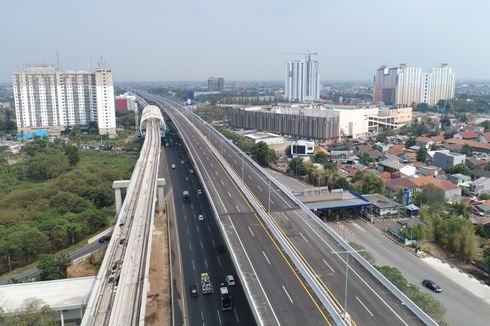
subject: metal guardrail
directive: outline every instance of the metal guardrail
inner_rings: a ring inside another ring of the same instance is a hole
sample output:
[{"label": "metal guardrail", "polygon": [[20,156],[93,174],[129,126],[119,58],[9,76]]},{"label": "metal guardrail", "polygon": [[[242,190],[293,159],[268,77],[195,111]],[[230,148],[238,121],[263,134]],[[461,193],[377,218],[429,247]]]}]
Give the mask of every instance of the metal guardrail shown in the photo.
[{"label": "metal guardrail", "polygon": [[303,209],[308,212],[308,216],[347,251],[351,252],[351,255],[375,278],[408,308],[423,322],[427,325],[439,325],[428,315],[400,290],[395,286],[382,274],[368,262],[337,234],[334,230],[329,227],[308,209],[305,204],[293,195],[280,183],[273,177],[263,169],[260,165],[247,155],[237,146],[233,142],[229,142],[227,138],[209,124],[196,115],[192,111],[187,110],[189,113],[199,120],[225,141],[250,163],[254,165],[257,169],[285,194]]},{"label": "metal guardrail", "polygon": [[[227,161],[223,158],[217,149],[212,145],[195,125],[190,122],[197,130],[195,131],[200,134],[202,138],[219,161],[230,175],[235,183],[239,186],[245,196],[259,214],[267,226],[288,256],[317,296],[331,317],[337,325],[346,325],[343,319],[334,308],[332,304],[329,300],[332,300],[319,284],[315,277],[304,264],[271,220],[269,216],[265,211],[261,204],[257,201],[248,188],[240,178],[229,165]],[[206,183],[202,182],[204,186]],[[228,141],[226,138],[224,141]],[[195,159],[191,156],[193,160]]]},{"label": "metal guardrail", "polygon": [[[209,194],[210,194],[209,190],[206,185],[200,169],[197,164],[194,164],[195,173],[198,177],[204,189],[204,192],[207,197],[212,209],[213,213],[216,217],[217,224],[225,241],[228,248],[231,248],[231,243],[225,230],[224,226],[218,217],[219,215],[218,211],[212,199]],[[252,296],[250,290],[248,289],[247,282],[243,273],[236,258],[231,260],[236,270],[238,271],[238,276],[242,284],[244,284],[246,290],[248,294],[246,297],[250,306],[255,309],[251,309],[255,319],[260,325],[265,325],[261,320],[258,312],[255,308],[257,307],[252,300]],[[189,149],[190,148],[188,144],[186,139],[182,136],[182,140],[184,144],[188,149],[188,153],[191,158],[194,162],[198,162],[197,161],[192,153]],[[235,256],[234,252],[230,251],[234,257]]]}]

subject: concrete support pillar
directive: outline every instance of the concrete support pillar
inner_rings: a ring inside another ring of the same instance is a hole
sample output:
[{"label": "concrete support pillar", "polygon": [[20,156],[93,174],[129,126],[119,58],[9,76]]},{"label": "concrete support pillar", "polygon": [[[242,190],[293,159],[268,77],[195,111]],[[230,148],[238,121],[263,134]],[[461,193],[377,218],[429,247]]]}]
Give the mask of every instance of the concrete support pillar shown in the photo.
[{"label": "concrete support pillar", "polygon": [[165,208],[164,195],[164,187],[166,182],[164,178],[158,178],[157,183],[157,209],[159,213],[163,213]]},{"label": "concrete support pillar", "polygon": [[115,193],[116,212],[116,216],[117,218],[119,214],[122,206],[122,200],[121,189],[123,188],[127,188],[129,185],[129,180],[117,180],[113,182],[112,188],[114,189]]}]

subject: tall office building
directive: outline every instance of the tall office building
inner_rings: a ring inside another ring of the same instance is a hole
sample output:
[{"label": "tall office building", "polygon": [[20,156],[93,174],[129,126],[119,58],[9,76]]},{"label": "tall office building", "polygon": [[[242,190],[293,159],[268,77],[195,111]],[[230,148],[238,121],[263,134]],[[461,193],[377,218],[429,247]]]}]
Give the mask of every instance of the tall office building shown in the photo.
[{"label": "tall office building", "polygon": [[311,60],[311,54],[309,52],[306,56],[305,60],[292,61],[287,63],[287,72],[285,84],[285,96],[290,101],[295,101],[299,102],[320,100],[320,85],[319,60]]},{"label": "tall office building", "polygon": [[440,100],[448,100],[454,98],[455,80],[455,75],[451,68],[446,64],[442,64],[438,67],[432,69],[431,73],[423,73],[421,68],[409,67],[402,63],[399,67],[393,68],[388,68],[384,65],[378,69],[374,79],[373,100],[376,103],[383,103],[387,105],[408,106],[414,103],[426,103],[430,105],[435,105]]},{"label": "tall office building", "polygon": [[100,134],[116,135],[113,81],[111,69],[99,68],[92,72],[65,72],[51,65],[28,65],[22,71],[13,73],[12,78],[17,123],[17,127],[20,132],[29,132],[36,130],[45,129],[54,134],[58,134],[67,127],[76,126],[86,126],[91,122],[97,122]]},{"label": "tall office building", "polygon": [[224,78],[222,77],[214,78],[216,77],[209,77],[208,80],[208,91],[224,91]]}]

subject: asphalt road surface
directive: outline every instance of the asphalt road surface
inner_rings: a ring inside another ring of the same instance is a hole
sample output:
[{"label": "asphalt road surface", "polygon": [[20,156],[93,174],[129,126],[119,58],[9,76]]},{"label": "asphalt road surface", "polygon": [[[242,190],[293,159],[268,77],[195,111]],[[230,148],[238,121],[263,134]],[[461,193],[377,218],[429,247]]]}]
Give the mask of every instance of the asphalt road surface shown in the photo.
[{"label": "asphalt road surface", "polygon": [[217,208],[219,218],[227,233],[231,237],[236,235],[239,242],[233,249],[240,254],[241,262],[248,260],[253,267],[253,275],[245,275],[246,279],[251,278],[258,281],[265,296],[265,300],[259,302],[263,297],[251,298],[255,303],[254,309],[260,313],[265,310],[272,311],[273,319],[267,320],[266,324],[297,325],[324,325],[330,322],[325,312],[304,282],[281,251],[279,246],[240,192],[237,187],[204,142],[187,123],[179,113],[171,111],[173,117],[178,119],[179,131],[185,138],[191,152],[196,159],[196,165],[202,173],[207,186],[210,190],[210,195]]},{"label": "asphalt road surface", "polygon": [[451,325],[483,325],[488,324],[490,317],[490,306],[480,298],[469,291],[463,286],[426,263],[382,234],[376,227],[368,223],[362,222],[345,223],[345,222],[339,225],[330,222],[331,226],[336,229],[338,234],[345,235],[345,240],[358,243],[364,246],[368,252],[372,254],[378,265],[386,265],[398,268],[409,282],[419,285],[423,279],[430,279],[438,283],[443,289],[443,293],[435,293],[420,285],[419,288],[423,291],[432,295],[444,305],[447,310],[445,320]]},{"label": "asphalt road surface", "polygon": [[[197,195],[197,190],[202,188],[195,174],[189,174],[189,170],[192,168],[183,146],[174,145],[162,148],[160,168],[160,175],[167,179],[165,192],[172,192],[172,203],[169,213],[174,215],[172,219],[177,226],[179,245],[172,243],[173,257],[180,257],[184,275],[180,275],[184,284],[174,284],[174,293],[176,297],[181,297],[184,305],[182,313],[187,316],[178,317],[177,326],[186,320],[188,325],[256,325],[244,292],[228,253],[218,253],[218,247],[224,244],[211,209],[205,195]],[[221,311],[219,286],[228,274],[233,275],[238,284],[228,287],[232,297],[233,310]],[[200,293],[200,274],[204,272],[208,273],[213,284],[214,294],[195,297],[190,296],[190,285],[197,285]],[[192,200],[184,204],[182,194],[183,190],[189,191]],[[180,139],[167,135],[168,144],[181,144]],[[200,213],[204,216],[204,220],[199,222],[197,218]],[[175,252],[180,246],[180,254]],[[176,169],[171,168],[173,163]],[[182,165],[181,161],[186,161]],[[188,177],[189,181],[184,180]]]}]

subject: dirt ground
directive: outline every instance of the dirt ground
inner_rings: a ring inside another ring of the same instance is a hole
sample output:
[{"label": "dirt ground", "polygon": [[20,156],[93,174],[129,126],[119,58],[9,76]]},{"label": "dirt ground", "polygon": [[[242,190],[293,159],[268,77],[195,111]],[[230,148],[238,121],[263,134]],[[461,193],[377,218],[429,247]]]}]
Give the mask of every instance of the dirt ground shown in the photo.
[{"label": "dirt ground", "polygon": [[154,221],[154,228],[152,238],[152,245],[150,262],[149,283],[149,290],[147,298],[145,325],[154,326],[171,325],[171,304],[170,281],[169,264],[168,241],[167,216],[164,214],[156,214]]},{"label": "dirt ground", "polygon": [[98,272],[101,263],[104,257],[105,251],[106,250],[102,250],[95,253],[90,256],[82,261],[75,263],[68,267],[67,272],[68,278],[72,278],[90,276],[96,276]]}]

